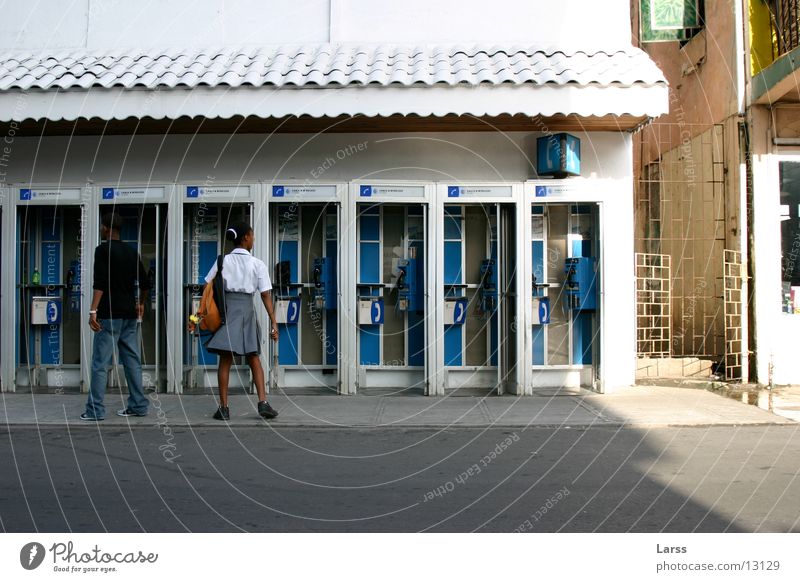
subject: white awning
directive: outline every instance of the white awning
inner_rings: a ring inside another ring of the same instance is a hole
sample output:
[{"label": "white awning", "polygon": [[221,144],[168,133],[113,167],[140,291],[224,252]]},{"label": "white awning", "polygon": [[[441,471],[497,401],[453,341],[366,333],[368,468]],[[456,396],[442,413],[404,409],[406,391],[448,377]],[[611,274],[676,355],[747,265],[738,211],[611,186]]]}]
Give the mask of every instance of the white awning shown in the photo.
[{"label": "white awning", "polygon": [[605,52],[564,51],[526,47],[356,45],[316,45],[305,47],[265,47],[197,51],[110,51],[106,54],[90,54],[73,51],[54,54],[0,54],[0,121],[27,120],[127,119],[132,118],[175,119],[183,116],[227,119],[236,116],[271,118],[307,115],[311,117],[417,115],[421,116],[574,115],[585,117],[621,115],[652,118],[668,111],[668,89],[663,74],[643,51],[634,48]]}]

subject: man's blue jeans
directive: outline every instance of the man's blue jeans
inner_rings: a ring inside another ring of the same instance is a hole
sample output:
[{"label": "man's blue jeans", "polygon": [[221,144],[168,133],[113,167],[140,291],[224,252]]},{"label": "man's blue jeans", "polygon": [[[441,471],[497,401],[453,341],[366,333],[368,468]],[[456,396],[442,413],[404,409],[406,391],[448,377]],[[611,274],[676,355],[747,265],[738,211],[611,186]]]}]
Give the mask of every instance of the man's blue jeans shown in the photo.
[{"label": "man's blue jeans", "polygon": [[112,364],[114,344],[118,346],[119,360],[123,366],[129,393],[127,407],[137,414],[143,415],[147,413],[149,403],[143,391],[141,363],[138,336],[138,324],[136,319],[102,319],[97,322],[103,327],[94,336],[90,393],[86,408],[86,414],[102,420],[105,416],[104,398],[108,375],[108,369]]}]

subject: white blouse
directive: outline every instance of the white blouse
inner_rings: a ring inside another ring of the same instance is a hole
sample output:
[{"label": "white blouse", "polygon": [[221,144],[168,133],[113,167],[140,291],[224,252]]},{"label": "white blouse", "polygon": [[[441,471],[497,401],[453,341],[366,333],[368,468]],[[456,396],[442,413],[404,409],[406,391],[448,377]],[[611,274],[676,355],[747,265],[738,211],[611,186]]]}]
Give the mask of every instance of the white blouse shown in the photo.
[{"label": "white blouse", "polygon": [[[273,289],[266,264],[261,260],[253,256],[246,250],[242,248],[236,248],[223,257],[223,280],[226,291],[244,293],[264,292]],[[216,259],[204,280],[209,284],[217,273]]]}]

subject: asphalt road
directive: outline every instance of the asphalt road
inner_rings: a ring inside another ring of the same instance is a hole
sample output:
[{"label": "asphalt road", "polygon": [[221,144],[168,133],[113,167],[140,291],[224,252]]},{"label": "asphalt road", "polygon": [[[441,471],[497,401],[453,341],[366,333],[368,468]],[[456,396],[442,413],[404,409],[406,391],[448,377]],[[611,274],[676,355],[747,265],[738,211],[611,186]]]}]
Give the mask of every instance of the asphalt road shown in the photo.
[{"label": "asphalt road", "polygon": [[608,428],[570,429],[460,429],[443,431],[400,429],[281,429],[277,426],[251,429],[140,427],[132,430],[89,425],[79,427],[44,429],[13,427],[0,430],[0,529],[9,532],[423,531],[652,532],[777,532],[800,531],[800,432],[796,426],[662,428],[650,430]]}]

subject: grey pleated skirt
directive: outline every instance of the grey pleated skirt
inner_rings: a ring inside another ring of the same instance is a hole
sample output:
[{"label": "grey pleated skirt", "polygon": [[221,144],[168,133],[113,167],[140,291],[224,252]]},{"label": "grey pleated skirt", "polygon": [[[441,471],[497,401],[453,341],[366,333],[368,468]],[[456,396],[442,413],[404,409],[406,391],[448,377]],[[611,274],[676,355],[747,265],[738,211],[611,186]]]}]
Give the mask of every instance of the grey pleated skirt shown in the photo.
[{"label": "grey pleated skirt", "polygon": [[210,338],[206,344],[208,351],[217,354],[231,352],[239,357],[254,354],[260,354],[261,346],[261,335],[256,316],[253,294],[225,292],[226,308],[225,324]]}]

